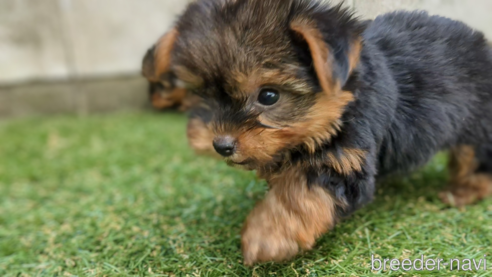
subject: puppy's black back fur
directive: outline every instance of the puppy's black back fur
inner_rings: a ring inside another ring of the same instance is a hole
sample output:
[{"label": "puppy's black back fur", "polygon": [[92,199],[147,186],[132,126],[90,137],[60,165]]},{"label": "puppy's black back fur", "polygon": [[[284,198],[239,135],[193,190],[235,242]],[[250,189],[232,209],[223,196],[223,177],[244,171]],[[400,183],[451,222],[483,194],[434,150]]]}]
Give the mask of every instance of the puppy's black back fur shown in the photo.
[{"label": "puppy's black back fur", "polygon": [[489,111],[492,107],[492,53],[482,33],[473,30],[462,23],[438,16],[430,16],[424,12],[397,12],[377,18],[364,34],[367,43],[372,43],[382,52],[386,59],[386,63],[397,86],[397,104],[391,126],[386,132],[380,153],[380,173],[412,169],[425,163],[438,151],[454,145],[475,145],[489,142],[492,137],[492,116]]},{"label": "puppy's black back fur", "polygon": [[[468,27],[463,23],[437,16],[430,16],[424,12],[395,12],[376,18],[363,33],[364,42],[360,64],[347,85],[354,93],[357,100],[351,103],[343,117],[344,125],[341,133],[315,154],[320,160],[329,152],[342,153],[343,147],[366,149],[369,154],[361,172],[354,172],[349,176],[342,176],[328,169],[315,169],[309,173],[311,183],[321,183],[343,202],[350,203],[349,207],[338,210],[342,214],[349,213],[372,199],[374,191],[374,176],[383,177],[389,174],[408,172],[425,164],[438,152],[457,145],[474,145],[480,152],[482,169],[492,173],[491,163],[486,161],[492,158],[492,151],[483,151],[491,148],[492,132],[492,52],[483,34]],[[299,160],[313,159],[307,153],[300,151],[292,155]]]}]

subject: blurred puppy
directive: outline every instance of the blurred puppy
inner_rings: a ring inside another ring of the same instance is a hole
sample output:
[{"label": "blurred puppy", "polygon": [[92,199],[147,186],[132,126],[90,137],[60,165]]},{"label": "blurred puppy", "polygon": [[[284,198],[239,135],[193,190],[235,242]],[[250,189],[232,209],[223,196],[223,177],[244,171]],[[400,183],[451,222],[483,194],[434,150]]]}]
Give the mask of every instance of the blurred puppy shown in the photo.
[{"label": "blurred puppy", "polygon": [[213,112],[210,125],[215,136],[214,147],[230,164],[256,170],[269,183],[270,191],[247,218],[242,234],[242,246],[246,265],[269,260],[280,261],[292,257],[301,249],[311,249],[317,238],[334,226],[338,221],[372,200],[375,189],[375,180],[391,173],[408,172],[425,164],[439,151],[451,148],[451,188],[440,195],[445,203],[464,206],[492,194],[491,163],[492,121],[492,52],[482,34],[459,22],[421,12],[396,12],[381,16],[372,22],[361,22],[340,6],[333,6],[317,0],[198,0],[191,3],[173,30],[166,35],[156,49],[157,63],[158,68],[169,70],[201,96]]},{"label": "blurred puppy", "polygon": [[185,88],[178,86],[178,81],[172,72],[168,71],[157,74],[155,64],[155,46],[149,49],[144,58],[142,68],[142,74],[146,77],[149,82],[149,95],[152,106],[157,110],[176,109],[183,112],[188,110],[193,106],[194,98],[190,96]]},{"label": "blurred puppy", "polygon": [[169,63],[170,57],[161,57],[156,55],[155,47],[172,47],[166,44],[162,38],[156,45],[147,51],[142,63],[142,73],[149,83],[149,90],[150,100],[153,107],[158,110],[163,110],[176,109],[183,112],[189,111],[189,119],[187,129],[187,136],[189,144],[197,153],[217,157],[219,157],[213,147],[213,141],[214,137],[208,125],[211,119],[211,111],[199,97],[187,91],[187,89],[180,85],[180,82],[170,70],[168,65],[163,69],[157,66],[156,59],[160,59],[161,62]]}]

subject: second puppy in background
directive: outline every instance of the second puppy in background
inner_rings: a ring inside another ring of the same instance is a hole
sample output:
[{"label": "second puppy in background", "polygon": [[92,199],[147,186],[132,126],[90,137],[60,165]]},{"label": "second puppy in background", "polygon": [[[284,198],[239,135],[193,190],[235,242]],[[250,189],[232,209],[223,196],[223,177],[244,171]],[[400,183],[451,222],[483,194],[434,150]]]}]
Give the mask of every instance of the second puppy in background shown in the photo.
[{"label": "second puppy in background", "polygon": [[144,58],[142,66],[142,73],[149,82],[149,95],[152,106],[157,110],[176,110],[184,112],[190,109],[194,104],[196,98],[190,96],[186,89],[181,87],[177,83],[177,79],[173,73],[169,71],[157,73],[158,70],[155,65],[155,50],[156,46],[154,46],[148,50]]},{"label": "second puppy in background", "polygon": [[212,113],[209,107],[204,104],[199,97],[188,92],[186,88],[180,86],[179,81],[171,71],[162,69],[157,67],[156,59],[165,62],[169,61],[169,57],[160,57],[156,55],[155,49],[161,47],[170,47],[160,42],[148,50],[143,60],[142,67],[142,73],[149,83],[149,91],[150,101],[154,109],[161,111],[174,110],[189,113],[189,119],[187,127],[187,136],[190,147],[198,154],[208,155],[218,157],[218,155],[213,147],[213,143],[214,135],[208,126],[211,120]]}]

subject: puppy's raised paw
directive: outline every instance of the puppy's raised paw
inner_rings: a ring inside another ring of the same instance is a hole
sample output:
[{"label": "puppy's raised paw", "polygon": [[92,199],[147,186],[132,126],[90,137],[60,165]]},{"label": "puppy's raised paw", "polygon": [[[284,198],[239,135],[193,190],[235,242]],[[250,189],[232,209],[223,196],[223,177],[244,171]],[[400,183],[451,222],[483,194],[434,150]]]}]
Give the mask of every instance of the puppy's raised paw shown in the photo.
[{"label": "puppy's raised paw", "polygon": [[[300,207],[294,208],[292,204],[287,201],[283,201],[282,197],[278,195],[279,189],[275,188],[267,194],[267,198],[258,204],[248,217],[243,228],[242,235],[242,247],[245,265],[252,265],[258,262],[274,261],[279,262],[292,258],[299,253],[300,249],[307,250],[311,249],[314,245],[317,238],[322,232],[319,227],[320,221],[304,210]],[[305,201],[308,206],[313,207],[309,201]]]},{"label": "puppy's raised paw", "polygon": [[279,262],[294,257],[299,251],[298,243],[294,240],[285,234],[277,231],[271,230],[271,228],[266,226],[253,226],[245,229],[242,238],[242,246],[245,266],[246,265],[250,266],[258,262],[274,261]]},{"label": "puppy's raised paw", "polygon": [[[282,206],[274,207],[274,204],[264,201],[258,205],[248,218],[243,229],[242,236],[242,247],[244,258],[244,263],[249,266],[255,263],[273,261],[280,262],[292,258],[299,252],[299,248],[310,249],[314,243],[315,237],[308,234],[300,235],[301,226],[302,222],[295,215],[287,213]],[[304,243],[299,240],[302,237],[310,243]]]}]

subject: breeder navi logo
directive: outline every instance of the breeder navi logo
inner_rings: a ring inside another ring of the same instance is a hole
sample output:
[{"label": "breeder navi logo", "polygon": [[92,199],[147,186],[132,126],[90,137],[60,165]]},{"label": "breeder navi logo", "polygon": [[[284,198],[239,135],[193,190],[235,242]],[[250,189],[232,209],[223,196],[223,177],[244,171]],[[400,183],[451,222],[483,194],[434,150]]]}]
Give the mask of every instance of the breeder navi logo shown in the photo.
[{"label": "breeder navi logo", "polygon": [[409,271],[413,270],[418,271],[426,271],[443,270],[449,268],[450,271],[487,271],[487,264],[486,255],[481,259],[452,259],[446,260],[438,258],[434,259],[425,259],[423,255],[419,258],[413,260],[411,259],[405,259],[401,261],[398,259],[383,259],[375,258],[373,254],[371,257],[371,267],[372,271],[385,271],[389,270],[394,271]]}]

